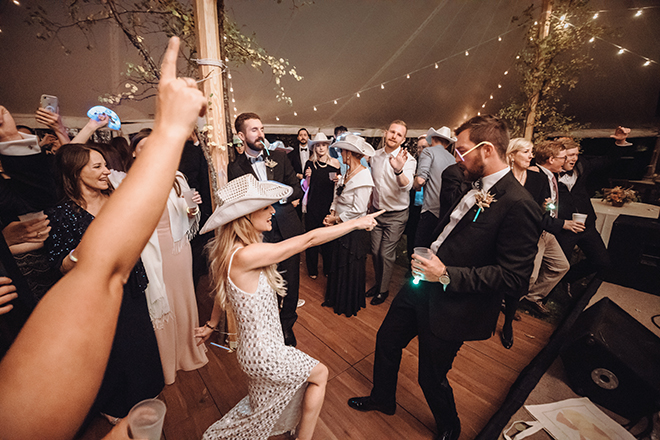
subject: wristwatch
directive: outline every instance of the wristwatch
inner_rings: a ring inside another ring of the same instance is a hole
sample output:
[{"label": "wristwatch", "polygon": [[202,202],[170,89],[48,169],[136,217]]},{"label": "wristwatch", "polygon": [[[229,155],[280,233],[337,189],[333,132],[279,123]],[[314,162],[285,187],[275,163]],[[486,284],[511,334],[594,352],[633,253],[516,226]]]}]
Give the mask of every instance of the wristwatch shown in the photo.
[{"label": "wristwatch", "polygon": [[439,280],[438,280],[443,286],[443,288],[445,291],[447,287],[450,283],[450,278],[447,271],[446,266],[443,274],[439,276]]}]

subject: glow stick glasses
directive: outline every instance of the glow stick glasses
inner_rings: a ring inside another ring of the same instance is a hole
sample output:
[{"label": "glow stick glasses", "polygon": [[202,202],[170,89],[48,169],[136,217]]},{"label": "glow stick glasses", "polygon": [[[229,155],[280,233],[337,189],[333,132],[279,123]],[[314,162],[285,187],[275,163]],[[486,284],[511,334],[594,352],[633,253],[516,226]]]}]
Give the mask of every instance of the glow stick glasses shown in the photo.
[{"label": "glow stick glasses", "polygon": [[486,144],[492,146],[490,147],[494,147],[493,144],[487,141],[482,141],[476,145],[466,152],[462,154],[460,152],[458,149],[455,149],[455,152],[461,160],[461,161],[465,161],[464,157],[473,151],[481,146]]}]

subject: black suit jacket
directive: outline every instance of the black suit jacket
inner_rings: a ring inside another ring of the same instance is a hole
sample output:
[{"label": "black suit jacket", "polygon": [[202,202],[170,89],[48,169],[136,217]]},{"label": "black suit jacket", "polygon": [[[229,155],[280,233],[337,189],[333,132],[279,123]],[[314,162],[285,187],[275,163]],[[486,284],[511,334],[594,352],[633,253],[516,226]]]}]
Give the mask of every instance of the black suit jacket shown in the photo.
[{"label": "black suit jacket", "polygon": [[[477,211],[476,205],[466,213],[438,249],[437,255],[446,266],[451,280],[445,291],[440,283],[421,282],[419,287],[429,295],[429,306],[431,331],[437,336],[446,340],[479,340],[489,338],[495,329],[502,299],[505,292],[519,292],[527,289],[532,270],[540,232],[541,215],[537,204],[510,171],[489,190],[496,200],[473,221]],[[449,222],[450,216],[446,215],[432,234],[434,241]],[[451,210],[460,202],[462,196],[457,198]]]},{"label": "black suit jacket", "polygon": [[447,214],[457,198],[460,200],[466,182],[463,171],[459,166],[459,164],[452,164],[444,170],[441,177],[442,181],[440,197],[440,204],[439,219],[442,219]]},{"label": "black suit jacket", "polygon": [[[556,236],[562,231],[564,220],[559,218],[554,218],[550,216],[550,212],[544,209],[545,200],[551,197],[550,183],[545,173],[540,171],[527,170],[527,178],[524,186],[530,193],[539,206],[543,215],[541,225],[543,230],[547,231]],[[562,198],[560,193],[559,198],[559,206],[562,206]],[[556,174],[555,178],[559,178]]]},{"label": "black suit jacket", "polygon": [[570,192],[565,184],[558,182],[559,192],[559,219],[572,220],[572,213],[584,213],[588,215],[585,225],[588,228],[595,228],[596,215],[592,204],[590,195],[587,186],[587,182],[590,174],[595,170],[605,166],[613,160],[608,157],[601,157],[589,159],[580,157],[575,167],[578,173],[578,177],[572,189]]},{"label": "black suit jacket", "polygon": [[299,144],[293,147],[293,150],[286,154],[296,174],[303,174],[303,165],[300,159],[300,148]]},{"label": "black suit jacket", "polygon": [[[303,228],[295,209],[290,203],[281,204],[276,202],[273,206],[276,211],[272,222],[273,230],[264,234],[264,240],[268,242],[277,242],[303,233]],[[293,187],[293,194],[288,198],[288,202],[302,199],[304,193],[296,176],[296,174],[286,154],[279,151],[270,151],[268,156],[267,152],[262,153],[277,164],[272,167],[266,166],[267,176],[268,180],[273,180]],[[236,160],[228,165],[228,180],[232,180],[246,174],[252,174],[256,179],[257,177],[250,162],[244,153],[236,158]]]}]

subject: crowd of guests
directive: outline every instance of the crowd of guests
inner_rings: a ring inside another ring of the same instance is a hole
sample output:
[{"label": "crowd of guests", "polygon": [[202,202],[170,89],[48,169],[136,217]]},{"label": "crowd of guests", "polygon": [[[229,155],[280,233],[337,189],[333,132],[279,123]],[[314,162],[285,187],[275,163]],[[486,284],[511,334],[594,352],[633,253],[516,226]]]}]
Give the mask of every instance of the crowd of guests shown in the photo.
[{"label": "crowd of guests", "polygon": [[[585,186],[586,176],[598,165],[579,158],[579,145],[567,137],[533,144],[525,139],[510,139],[505,122],[490,116],[472,118],[456,130],[430,128],[426,135],[407,142],[407,123],[397,119],[389,125],[378,148],[340,125],[332,138],[300,129],[294,147],[267,143],[262,122],[256,113],[242,113],[233,124],[241,147],[226,171],[230,182],[217,193],[222,203],[211,213],[207,165],[192,133],[194,118],[204,108],[203,98],[191,80],[176,78],[173,63],[179,43],[174,38],[165,58],[160,103],[153,131],[144,129],[127,140],[119,135],[106,144],[88,141],[94,132],[107,124],[107,119],[92,120],[71,140],[58,114],[39,108],[35,118],[54,132],[40,139],[29,128],[16,126],[9,111],[0,105],[1,219],[0,317],[3,355],[0,407],[6,409],[13,399],[30,400],[37,389],[18,399],[16,382],[50,362],[90,364],[89,371],[48,372],[39,382],[49,381],[53,397],[76,375],[89,390],[74,387],[79,399],[64,413],[69,419],[52,438],[70,437],[99,413],[116,425],[137,401],[157,396],[166,384],[174,383],[177,370],[195,370],[208,362],[203,343],[216,329],[228,303],[238,318],[239,362],[250,380],[250,395],[207,431],[205,439],[263,437],[296,429],[297,439],[311,439],[324,397],[328,368],[298,350],[294,329],[299,305],[300,257],[304,251],[308,277],[327,276],[324,304],[339,315],[354,316],[369,302],[378,307],[390,296],[392,270],[399,241],[406,233],[412,274],[421,286],[405,285],[395,297],[377,336],[373,388],[370,396],[351,398],[347,404],[358,411],[396,412],[396,378],[403,348],[417,335],[420,342],[420,384],[436,420],[440,439],[458,439],[460,424],[446,376],[463,341],[490,338],[502,307],[506,315],[500,338],[505,348],[513,346],[513,323],[520,300],[538,313],[548,314],[544,301],[563,278],[569,295],[571,283],[587,275],[607,270],[609,263]],[[213,313],[200,327],[194,288],[208,263],[201,250],[206,244],[216,297]],[[24,415],[2,426],[8,436],[30,429]],[[366,255],[372,254],[376,284],[366,288]],[[36,341],[55,325],[59,326],[49,349]],[[571,267],[572,255],[576,244],[587,257]],[[73,330],[90,335],[78,335],[67,350],[52,354],[68,342]],[[56,411],[55,396],[43,403],[45,415]],[[624,142],[629,130],[619,127],[613,137]],[[414,248],[430,248],[430,255],[419,255]],[[586,220],[573,220],[575,213],[586,214]]]}]

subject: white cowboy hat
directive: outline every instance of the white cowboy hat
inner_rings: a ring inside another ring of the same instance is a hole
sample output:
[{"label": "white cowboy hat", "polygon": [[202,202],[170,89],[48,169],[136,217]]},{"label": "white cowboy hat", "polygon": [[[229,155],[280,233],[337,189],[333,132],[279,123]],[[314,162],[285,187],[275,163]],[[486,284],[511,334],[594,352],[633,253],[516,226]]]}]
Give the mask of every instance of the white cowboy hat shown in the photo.
[{"label": "white cowboy hat", "polygon": [[220,202],[201,230],[200,234],[206,233],[245,215],[249,214],[290,196],[293,192],[292,187],[273,181],[259,181],[251,174],[246,174],[229,182],[217,192]]},{"label": "white cowboy hat", "polygon": [[323,132],[320,132],[315,135],[313,140],[309,140],[308,142],[308,146],[311,147],[318,143],[326,143],[329,145],[331,141]]},{"label": "white cowboy hat", "polygon": [[281,150],[288,153],[289,152],[293,151],[292,147],[285,146],[283,142],[279,140],[278,140],[268,145],[268,149],[271,151],[277,150]]},{"label": "white cowboy hat", "polygon": [[451,129],[443,125],[439,130],[435,130],[432,126],[427,132],[426,139],[429,145],[433,144],[432,143],[432,137],[439,137],[445,139],[449,141],[450,145],[456,142],[456,138],[451,136]]},{"label": "white cowboy hat", "polygon": [[350,151],[370,157],[375,156],[375,151],[373,147],[362,137],[351,134],[347,134],[339,140],[332,144],[333,147]]}]

